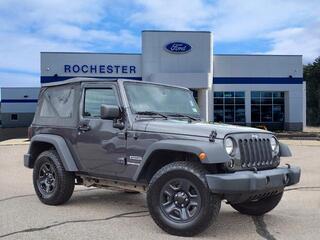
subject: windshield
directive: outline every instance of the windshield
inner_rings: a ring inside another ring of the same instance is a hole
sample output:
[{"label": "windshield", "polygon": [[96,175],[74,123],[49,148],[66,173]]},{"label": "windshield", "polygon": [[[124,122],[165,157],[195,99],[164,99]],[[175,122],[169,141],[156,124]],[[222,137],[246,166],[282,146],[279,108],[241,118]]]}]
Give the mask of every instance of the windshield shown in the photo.
[{"label": "windshield", "polygon": [[125,88],[131,109],[134,113],[145,112],[155,112],[162,113],[168,115],[172,114],[177,116],[182,115],[193,116],[191,117],[200,118],[200,112],[197,104],[194,99],[191,91],[185,89],[160,85],[152,84],[136,83],[125,82]]}]

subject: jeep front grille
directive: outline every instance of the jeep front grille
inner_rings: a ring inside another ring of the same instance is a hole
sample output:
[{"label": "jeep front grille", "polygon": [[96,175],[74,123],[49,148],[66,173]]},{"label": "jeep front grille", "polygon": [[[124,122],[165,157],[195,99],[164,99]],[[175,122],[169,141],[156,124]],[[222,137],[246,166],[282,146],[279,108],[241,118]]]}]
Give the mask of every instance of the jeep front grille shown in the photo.
[{"label": "jeep front grille", "polygon": [[244,168],[263,168],[272,167],[273,165],[273,160],[272,151],[270,143],[270,140],[267,138],[252,138],[248,139],[238,139],[239,151],[240,149],[241,167]]}]

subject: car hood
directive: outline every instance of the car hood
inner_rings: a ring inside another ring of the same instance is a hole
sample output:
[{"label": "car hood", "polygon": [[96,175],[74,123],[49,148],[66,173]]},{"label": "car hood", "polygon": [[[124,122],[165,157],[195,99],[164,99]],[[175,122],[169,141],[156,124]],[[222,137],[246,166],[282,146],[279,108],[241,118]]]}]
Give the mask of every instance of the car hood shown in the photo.
[{"label": "car hood", "polygon": [[184,135],[202,137],[209,137],[210,133],[215,130],[217,134],[216,138],[220,138],[220,139],[224,138],[227,134],[236,133],[269,133],[271,132],[260,129],[248,127],[239,126],[224,124],[210,124],[202,122],[195,122],[189,123],[185,121],[170,119],[166,120],[162,119],[157,120],[156,118],[152,120],[141,120],[134,123],[133,128],[135,130],[150,132]]}]

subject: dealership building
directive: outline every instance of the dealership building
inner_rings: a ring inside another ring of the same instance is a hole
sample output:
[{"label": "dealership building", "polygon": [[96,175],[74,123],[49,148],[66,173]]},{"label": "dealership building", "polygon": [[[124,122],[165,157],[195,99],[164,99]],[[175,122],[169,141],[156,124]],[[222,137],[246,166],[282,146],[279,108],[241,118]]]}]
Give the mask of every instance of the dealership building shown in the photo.
[{"label": "dealership building", "polygon": [[23,127],[29,126],[33,119],[37,104],[37,100],[39,92],[39,88],[33,87],[6,87],[4,88],[0,88],[0,128]]},{"label": "dealership building", "polygon": [[306,102],[305,83],[303,79],[302,55],[258,55],[226,54],[214,54],[214,38],[211,32],[201,31],[142,31],[142,54],[118,53],[82,53],[60,52],[41,52],[41,84],[65,80],[72,77],[94,77],[102,80],[118,78],[129,79],[183,86],[192,90],[200,107],[202,118],[208,121],[251,126],[265,126],[270,129],[302,130],[306,122]]}]

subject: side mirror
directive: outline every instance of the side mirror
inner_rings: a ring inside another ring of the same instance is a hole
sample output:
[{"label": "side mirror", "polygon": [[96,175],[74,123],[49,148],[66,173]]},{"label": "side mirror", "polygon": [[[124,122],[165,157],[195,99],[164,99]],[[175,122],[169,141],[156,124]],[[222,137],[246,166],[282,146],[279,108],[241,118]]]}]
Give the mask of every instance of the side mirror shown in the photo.
[{"label": "side mirror", "polygon": [[101,119],[113,120],[119,118],[120,116],[120,110],[118,106],[114,105],[108,105],[102,104],[100,108],[100,113]]}]

